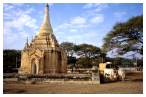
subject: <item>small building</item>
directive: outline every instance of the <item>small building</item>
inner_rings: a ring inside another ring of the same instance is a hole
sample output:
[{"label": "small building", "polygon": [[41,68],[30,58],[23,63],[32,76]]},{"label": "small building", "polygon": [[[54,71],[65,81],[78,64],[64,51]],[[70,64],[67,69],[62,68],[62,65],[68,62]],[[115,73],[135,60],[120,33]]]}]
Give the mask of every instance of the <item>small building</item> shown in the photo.
[{"label": "small building", "polygon": [[46,74],[63,73],[67,73],[67,58],[66,54],[62,48],[59,45],[53,33],[53,31],[50,23],[49,14],[49,8],[48,4],[46,4],[45,9],[44,21],[43,22],[39,30],[39,31],[38,35],[35,36],[29,44],[28,42],[28,38],[24,48],[21,53],[21,65],[19,70],[19,74]]}]

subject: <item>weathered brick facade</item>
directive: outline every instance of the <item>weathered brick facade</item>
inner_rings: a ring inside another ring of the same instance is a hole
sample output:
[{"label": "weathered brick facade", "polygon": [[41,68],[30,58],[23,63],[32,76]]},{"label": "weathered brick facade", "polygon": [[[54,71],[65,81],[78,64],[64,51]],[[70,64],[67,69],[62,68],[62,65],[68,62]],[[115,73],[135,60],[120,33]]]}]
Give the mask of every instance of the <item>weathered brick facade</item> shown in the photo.
[{"label": "weathered brick facade", "polygon": [[66,73],[67,71],[67,57],[65,53],[61,47],[59,45],[53,33],[53,31],[50,23],[49,14],[49,9],[48,5],[46,5],[45,10],[44,20],[40,28],[38,35],[35,36],[34,39],[32,39],[31,43],[27,43],[29,42],[27,41],[25,46],[21,53],[21,66],[19,70],[19,74],[42,74],[59,73]]}]

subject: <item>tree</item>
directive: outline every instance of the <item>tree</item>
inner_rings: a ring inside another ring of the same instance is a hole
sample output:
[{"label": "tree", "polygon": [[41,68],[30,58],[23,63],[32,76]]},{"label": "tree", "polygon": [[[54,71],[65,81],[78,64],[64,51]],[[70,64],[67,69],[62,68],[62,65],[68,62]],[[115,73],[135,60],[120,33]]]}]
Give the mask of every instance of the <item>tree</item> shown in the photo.
[{"label": "tree", "polygon": [[[79,66],[80,64],[80,67],[84,67],[88,68],[93,66],[92,65],[99,63],[97,61],[98,57],[100,57],[101,52],[100,48],[97,47],[89,44],[84,44],[76,45],[72,43],[68,42],[63,42],[62,44],[61,42],[61,47],[64,48],[65,52],[66,51],[68,58],[68,64],[71,64],[72,69],[74,67],[76,67],[76,62]],[[78,60],[77,58],[78,56]]]},{"label": "tree", "polygon": [[4,50],[3,53],[3,72],[5,73],[9,73],[18,72],[18,70],[16,70],[20,67],[21,57],[21,51],[19,50]]},{"label": "tree", "polygon": [[91,68],[92,66],[91,62],[92,64],[92,60],[88,57],[80,57],[77,62],[78,65],[81,69],[81,67],[84,68]]},{"label": "tree", "polygon": [[99,56],[100,52],[100,48],[97,47],[92,45],[86,44],[81,44],[77,46],[75,50],[78,56],[87,57],[92,58],[96,58],[94,57]]},{"label": "tree", "polygon": [[124,54],[129,51],[136,51],[142,54],[143,54],[143,16],[137,16],[135,17],[134,17],[130,19],[126,22],[122,23],[118,23],[113,27],[112,31],[109,32],[104,39],[104,43],[102,47],[102,49],[106,52],[107,52],[114,49],[114,48],[118,48],[119,50],[119,52],[118,53],[122,55],[123,54]]},{"label": "tree", "polygon": [[69,42],[64,42],[59,45],[63,48],[64,48],[64,49],[66,52],[68,57],[73,57],[74,51],[74,44]]},{"label": "tree", "polygon": [[106,58],[106,53],[101,52],[100,55],[100,59],[101,61],[99,62],[104,63]]},{"label": "tree", "polygon": [[101,56],[100,55],[100,51],[101,52],[100,48],[97,47],[92,45],[86,44],[79,44],[81,45],[76,45],[75,50],[77,55],[80,56],[80,57],[77,62],[79,64],[83,66],[81,67],[89,68],[93,67],[91,66],[97,64],[97,59],[96,61],[97,57]]},{"label": "tree", "polygon": [[76,45],[70,42],[64,42],[59,45],[65,50],[65,51],[67,55],[68,62],[67,62],[70,66],[72,69],[72,71],[75,66],[76,62],[76,59],[77,61],[76,57],[74,57],[75,52],[74,48],[75,46]]}]

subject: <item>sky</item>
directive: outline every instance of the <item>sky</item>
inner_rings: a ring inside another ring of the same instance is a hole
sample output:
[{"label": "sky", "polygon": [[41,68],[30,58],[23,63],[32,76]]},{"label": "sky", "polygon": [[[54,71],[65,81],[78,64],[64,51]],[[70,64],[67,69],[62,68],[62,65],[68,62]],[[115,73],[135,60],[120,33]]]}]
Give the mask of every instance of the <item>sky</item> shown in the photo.
[{"label": "sky", "polygon": [[[103,43],[103,39],[107,33],[111,31],[113,26],[117,23],[120,22],[124,22],[131,18],[131,17],[141,15],[143,14],[143,4],[139,3],[121,3],[123,4],[117,3],[66,3],[60,3],[55,4],[49,4],[49,11],[51,24],[53,29],[53,33],[54,33],[59,43],[66,42],[72,42],[76,44],[80,44],[85,43],[94,45],[98,47],[101,47]],[[23,49],[27,38],[28,36],[29,42],[30,42],[33,37],[38,33],[40,26],[43,21],[44,11],[45,4],[41,3],[33,4],[35,3],[24,3],[26,4],[20,3],[14,4],[8,3],[4,3],[3,6],[3,37],[4,41],[3,46],[4,49]]]}]

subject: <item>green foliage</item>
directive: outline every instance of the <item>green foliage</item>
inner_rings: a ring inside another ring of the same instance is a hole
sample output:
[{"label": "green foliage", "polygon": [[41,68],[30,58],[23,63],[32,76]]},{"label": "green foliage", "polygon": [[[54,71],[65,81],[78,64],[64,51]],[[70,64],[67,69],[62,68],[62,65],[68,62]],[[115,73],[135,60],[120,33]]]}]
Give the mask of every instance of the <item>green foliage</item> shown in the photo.
[{"label": "green foliage", "polygon": [[99,56],[100,52],[100,48],[97,47],[92,45],[86,44],[81,44],[76,47],[77,48],[79,49],[76,49],[76,52],[78,56],[87,57],[92,58],[93,56],[93,58],[97,56]]},{"label": "green foliage", "polygon": [[92,66],[92,62],[90,58],[88,57],[82,57],[78,59],[77,63],[80,67],[85,68],[91,68]]},{"label": "green foliage", "polygon": [[106,36],[104,39],[104,43],[102,47],[102,49],[106,52],[111,50],[115,48],[120,48],[121,52],[119,52],[119,54],[123,54],[129,51],[138,51],[142,54],[143,50],[142,46],[143,44],[143,16],[136,16],[138,17],[134,17],[130,19],[126,22],[122,23],[117,23],[113,28]]},{"label": "green foliage", "polygon": [[[79,66],[80,64],[80,67],[84,67],[88,68],[86,67],[91,67],[93,64],[94,66],[93,62],[95,63],[94,60],[95,62],[95,58],[99,57],[101,52],[100,48],[97,47],[89,44],[84,44],[76,45],[72,43],[68,42],[63,42],[62,44],[61,42],[61,47],[64,48],[67,54],[68,58],[68,64],[70,64],[74,66],[75,66],[76,62]],[[79,57],[77,60],[76,57]]]},{"label": "green foliage", "polygon": [[21,51],[19,50],[3,50],[3,69],[4,73],[8,72],[6,73],[11,72],[17,72],[17,68],[21,67],[20,66],[21,56]]},{"label": "green foliage", "polygon": [[69,56],[72,57],[74,53],[74,46],[76,46],[72,43],[68,42],[64,42],[59,45],[63,48],[64,48],[65,52],[66,51],[68,58]]},{"label": "green foliage", "polygon": [[68,42],[64,42],[59,45],[64,49],[66,53],[68,58],[68,62],[66,62],[70,65],[73,65],[70,67],[74,67],[76,62],[76,57],[72,56],[75,54],[75,49],[74,51],[75,44]]},{"label": "green foliage", "polygon": [[83,66],[81,67],[90,68],[94,65],[97,65],[96,61],[97,57],[101,56],[100,55],[100,51],[101,52],[100,48],[97,47],[92,45],[86,44],[79,44],[81,45],[76,45],[75,50],[76,50],[76,54],[81,57],[78,59],[77,64],[79,64]]},{"label": "green foliage", "polygon": [[101,52],[100,55],[100,56],[99,60],[100,58],[99,62],[101,63],[104,63],[106,58],[106,53]]}]

